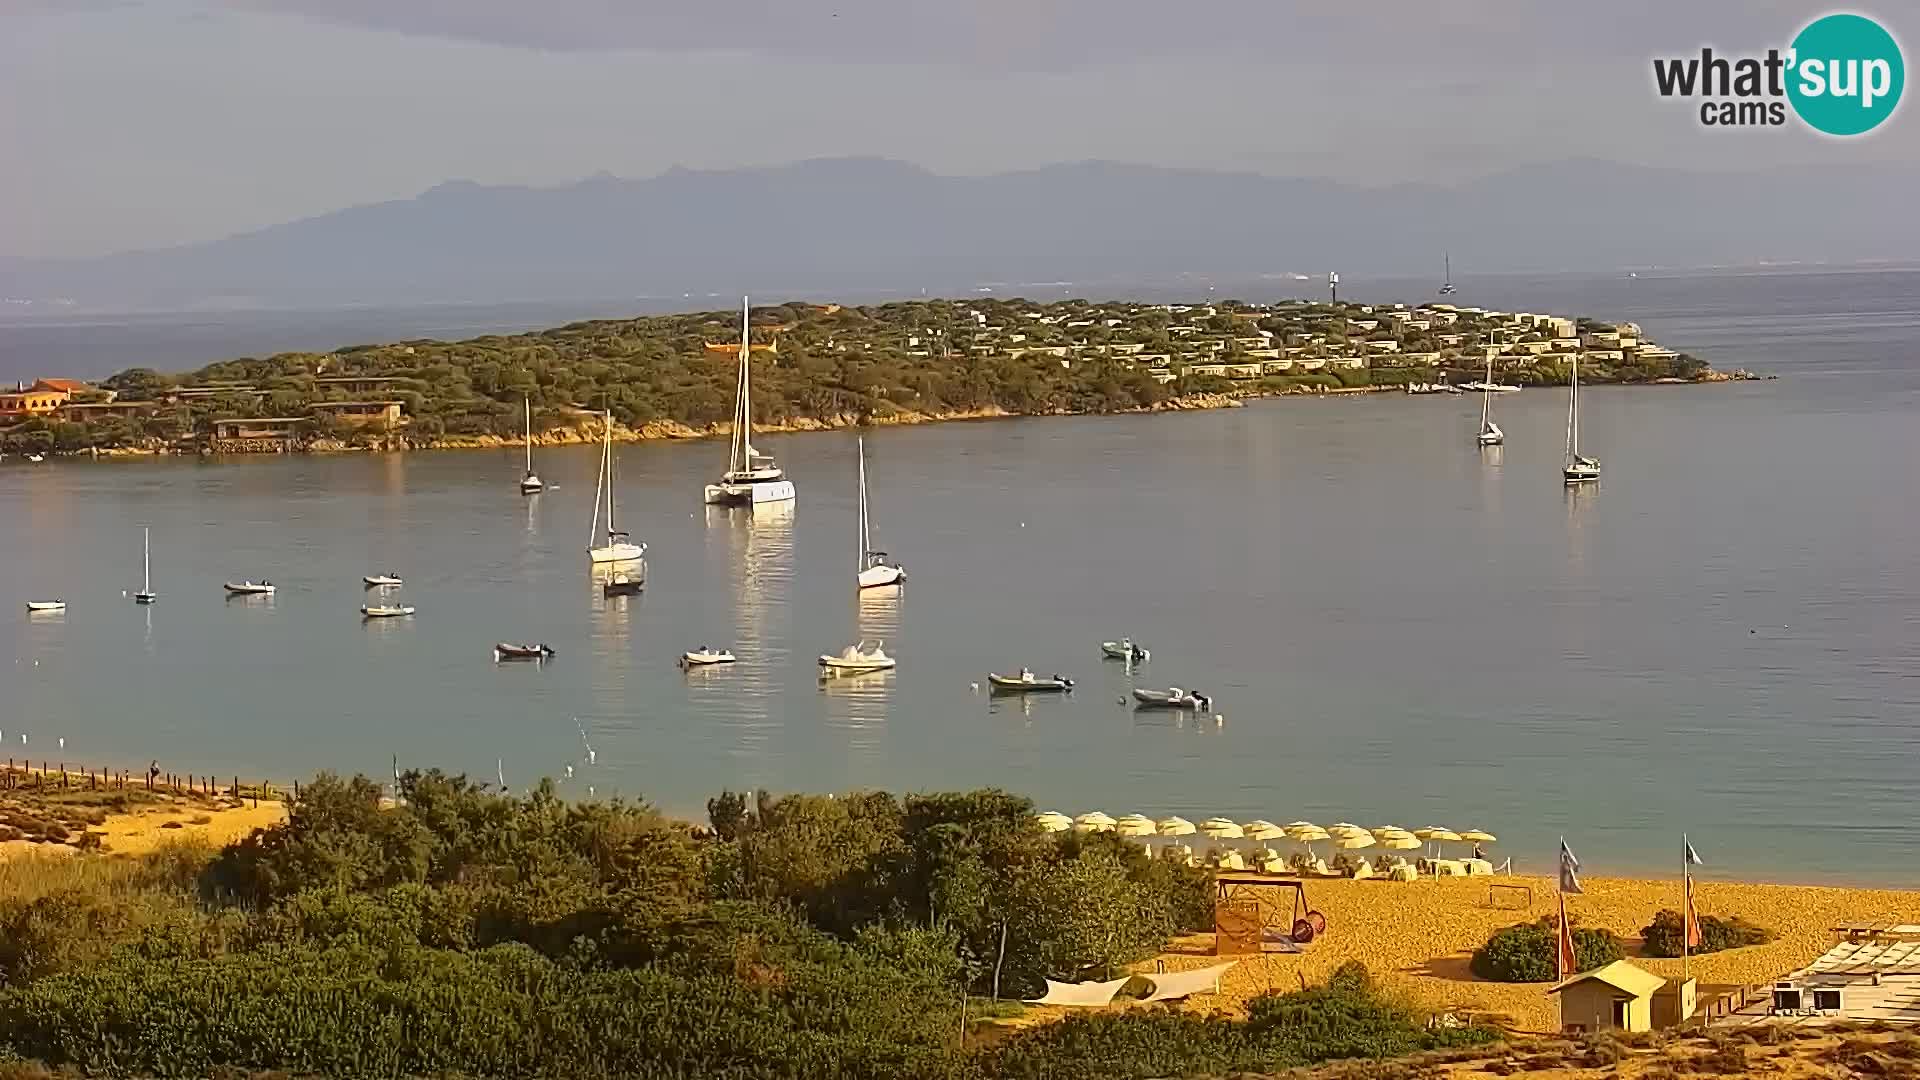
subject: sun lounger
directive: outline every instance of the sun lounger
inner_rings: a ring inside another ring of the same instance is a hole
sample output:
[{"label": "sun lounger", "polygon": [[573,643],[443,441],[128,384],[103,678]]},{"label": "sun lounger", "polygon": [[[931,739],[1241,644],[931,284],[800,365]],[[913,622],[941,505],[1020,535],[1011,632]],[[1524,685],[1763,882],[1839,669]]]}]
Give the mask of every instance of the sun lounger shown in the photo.
[{"label": "sun lounger", "polygon": [[1289,869],[1289,865],[1278,852],[1270,848],[1264,848],[1255,851],[1251,858],[1252,863],[1263,873],[1274,874],[1284,873]]},{"label": "sun lounger", "polygon": [[1431,860],[1434,876],[1438,877],[1459,876],[1465,876],[1466,871],[1460,860],[1437,860]]},{"label": "sun lounger", "polygon": [[1195,858],[1191,847],[1184,844],[1171,844],[1160,848],[1160,858],[1180,864],[1190,866],[1195,865]]},{"label": "sun lounger", "polygon": [[1352,878],[1356,880],[1365,880],[1377,876],[1373,867],[1365,858],[1356,862],[1351,873]]},{"label": "sun lounger", "polygon": [[1475,875],[1489,875],[1493,873],[1493,866],[1489,860],[1481,859],[1467,859],[1460,861],[1465,873],[1470,876]]},{"label": "sun lounger", "polygon": [[1389,868],[1387,876],[1389,880],[1398,881],[1416,881],[1418,876],[1416,868],[1412,865],[1402,862]]}]

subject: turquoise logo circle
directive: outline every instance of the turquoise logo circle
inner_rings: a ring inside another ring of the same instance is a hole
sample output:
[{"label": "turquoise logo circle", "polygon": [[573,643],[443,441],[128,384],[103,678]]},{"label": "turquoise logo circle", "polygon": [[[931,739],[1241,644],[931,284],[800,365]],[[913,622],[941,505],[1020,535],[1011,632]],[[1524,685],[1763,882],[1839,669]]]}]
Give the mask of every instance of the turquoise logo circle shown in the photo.
[{"label": "turquoise logo circle", "polygon": [[1803,28],[1792,42],[1792,66],[1786,92],[1795,111],[1810,127],[1832,136],[1854,136],[1873,130],[1893,114],[1904,88],[1904,64],[1898,45],[1890,33],[1874,20],[1856,14],[1842,13],[1823,16]]}]

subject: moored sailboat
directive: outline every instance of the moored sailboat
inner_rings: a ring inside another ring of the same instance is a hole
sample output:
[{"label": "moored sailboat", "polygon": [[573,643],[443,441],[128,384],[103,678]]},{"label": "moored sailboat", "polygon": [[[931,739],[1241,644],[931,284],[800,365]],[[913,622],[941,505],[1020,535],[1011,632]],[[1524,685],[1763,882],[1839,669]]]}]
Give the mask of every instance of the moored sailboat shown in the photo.
[{"label": "moored sailboat", "polygon": [[1491,418],[1491,396],[1495,385],[1493,381],[1493,361],[1491,349],[1487,356],[1487,373],[1482,388],[1482,397],[1480,427],[1477,439],[1478,445],[1483,447],[1501,445],[1504,441],[1504,434]]},{"label": "moored sailboat", "polygon": [[[612,417],[609,409],[605,415],[602,453],[595,495],[593,523],[590,528],[589,558],[591,563],[629,563],[634,565],[625,568],[629,576],[644,581],[645,573],[645,545],[633,542],[626,531],[618,529],[615,523],[614,466],[611,444]],[[599,519],[603,501],[606,515],[605,544],[594,545],[591,539],[600,536]]]},{"label": "moored sailboat", "polygon": [[1569,392],[1569,407],[1567,423],[1567,437],[1563,470],[1564,483],[1571,485],[1596,481],[1600,478],[1600,463],[1595,459],[1581,455],[1579,448],[1578,358],[1576,353],[1571,362]]},{"label": "moored sailboat", "polygon": [[150,527],[143,527],[143,587],[139,592],[135,593],[133,598],[136,604],[153,604],[157,598],[151,587],[150,556]]},{"label": "moored sailboat", "polygon": [[525,473],[519,484],[519,490],[522,495],[536,494],[544,490],[544,483],[534,471],[532,459],[531,424],[530,397],[523,397],[523,406],[525,410]]},{"label": "moored sailboat", "polygon": [[858,517],[859,549],[858,584],[861,589],[889,586],[903,582],[905,575],[904,568],[896,563],[888,563],[888,553],[872,549],[870,534],[870,516],[864,462],[864,438],[858,439]]},{"label": "moored sailboat", "polygon": [[771,456],[759,453],[751,444],[752,426],[749,315],[748,299],[743,297],[741,333],[734,414],[728,467],[719,483],[707,485],[704,490],[705,503],[714,505],[748,506],[793,501],[796,490]]}]

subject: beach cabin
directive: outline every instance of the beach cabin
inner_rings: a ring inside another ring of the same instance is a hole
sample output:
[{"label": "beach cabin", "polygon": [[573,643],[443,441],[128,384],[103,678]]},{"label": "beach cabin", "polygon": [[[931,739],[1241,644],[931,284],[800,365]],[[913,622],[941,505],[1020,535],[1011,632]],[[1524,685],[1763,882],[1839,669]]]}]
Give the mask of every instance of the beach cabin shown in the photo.
[{"label": "beach cabin", "polygon": [[1653,996],[1667,984],[1664,978],[1621,960],[1571,977],[1552,987],[1548,992],[1559,996],[1563,1031],[1570,1033],[1590,1033],[1612,1030],[1632,1032],[1651,1031],[1653,1026]]}]

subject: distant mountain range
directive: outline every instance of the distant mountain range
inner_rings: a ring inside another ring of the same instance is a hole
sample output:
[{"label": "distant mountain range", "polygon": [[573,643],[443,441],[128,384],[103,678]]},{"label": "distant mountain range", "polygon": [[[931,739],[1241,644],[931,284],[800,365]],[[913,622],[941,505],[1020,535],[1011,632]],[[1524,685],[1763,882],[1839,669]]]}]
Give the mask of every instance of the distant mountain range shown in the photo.
[{"label": "distant mountain range", "polygon": [[988,176],[943,176],[889,159],[847,158],[721,171],[674,170],[640,181],[601,176],[554,188],[497,187],[456,180],[411,199],[354,207],[207,243],[81,259],[0,258],[0,298],[70,299],[87,308],[230,306],[298,307],[756,292],[785,295],[851,290],[955,292],[990,283],[1073,281],[1088,289],[1191,276],[1233,280],[1289,272],[1439,275],[1443,250],[1458,274],[1911,258],[1920,251],[1920,216],[1903,211],[1920,180],[1913,168],[1836,166],[1735,174],[1696,173],[1586,160],[1523,168],[1452,187],[1412,183],[1364,187],[1312,180],[1086,161]]}]

